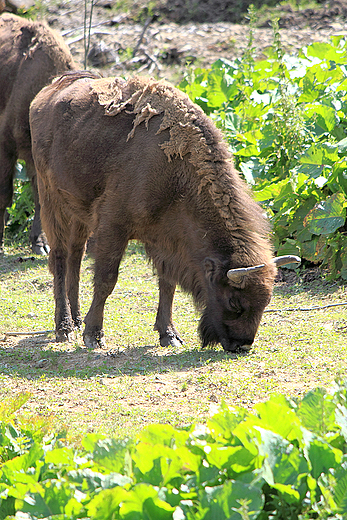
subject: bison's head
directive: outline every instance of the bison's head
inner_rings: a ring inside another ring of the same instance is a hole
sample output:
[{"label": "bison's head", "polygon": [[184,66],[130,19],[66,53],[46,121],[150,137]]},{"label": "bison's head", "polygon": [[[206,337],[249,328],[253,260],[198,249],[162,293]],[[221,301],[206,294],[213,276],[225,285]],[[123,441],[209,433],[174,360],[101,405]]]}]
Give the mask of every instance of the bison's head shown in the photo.
[{"label": "bison's head", "polygon": [[208,283],[208,291],[207,304],[200,321],[199,330],[203,346],[211,345],[220,343],[225,351],[235,351],[239,348],[248,350],[253,342],[264,310],[271,298],[274,279],[276,272],[276,267],[290,263],[300,263],[300,258],[292,256],[276,257],[271,264],[227,270],[223,263],[209,258],[205,259],[205,270]]}]

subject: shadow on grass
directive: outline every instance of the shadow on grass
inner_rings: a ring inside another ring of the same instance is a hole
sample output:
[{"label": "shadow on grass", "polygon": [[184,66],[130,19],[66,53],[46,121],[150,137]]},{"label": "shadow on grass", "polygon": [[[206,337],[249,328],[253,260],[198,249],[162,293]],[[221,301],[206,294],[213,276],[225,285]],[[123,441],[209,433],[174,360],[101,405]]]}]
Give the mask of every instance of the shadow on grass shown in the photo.
[{"label": "shadow on grass", "polygon": [[75,377],[81,379],[93,378],[100,375],[114,377],[145,375],[170,372],[179,372],[214,364],[224,360],[235,360],[250,354],[246,352],[228,353],[223,351],[221,347],[200,349],[196,348],[188,349],[183,347],[177,350],[159,347],[158,345],[130,346],[124,349],[100,349],[94,350],[83,347],[56,343],[51,339],[42,335],[21,339],[15,344],[8,344],[3,340],[0,344],[0,374],[15,377],[25,378],[33,380],[44,377],[53,378],[68,378]]},{"label": "shadow on grass", "polygon": [[0,278],[6,275],[11,272],[16,271],[24,271],[29,268],[38,267],[47,267],[48,263],[48,256],[41,256],[30,253],[30,250],[24,249],[19,253],[15,254],[3,255],[0,256]]}]

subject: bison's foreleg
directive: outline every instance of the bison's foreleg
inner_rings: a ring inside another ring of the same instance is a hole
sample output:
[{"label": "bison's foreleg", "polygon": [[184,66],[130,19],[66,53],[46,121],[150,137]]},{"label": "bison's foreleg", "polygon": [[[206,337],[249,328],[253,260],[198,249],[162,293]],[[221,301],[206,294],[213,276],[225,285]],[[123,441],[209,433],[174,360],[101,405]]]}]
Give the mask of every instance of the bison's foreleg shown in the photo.
[{"label": "bison's foreleg", "polygon": [[175,327],[172,320],[172,307],[175,290],[175,286],[171,284],[161,277],[159,277],[159,302],[155,325],[153,329],[159,331],[160,341],[160,345],[164,347],[170,346],[177,347],[184,343]]},{"label": "bison's foreleg", "polygon": [[11,150],[10,151],[3,140],[5,138],[0,135],[0,254],[3,254],[3,242],[5,222],[5,213],[6,209],[11,203],[13,192],[13,181],[15,164],[17,159],[15,149]]},{"label": "bison's foreleg", "polygon": [[43,231],[42,231],[40,215],[40,208],[38,191],[37,186],[37,178],[35,169],[33,164],[30,164],[28,161],[26,162],[27,172],[31,182],[33,197],[34,198],[35,210],[34,217],[30,233],[30,239],[32,247],[32,251],[37,254],[41,255],[45,255],[49,253],[49,248],[46,237]]},{"label": "bison's foreleg", "polygon": [[88,232],[87,227],[78,221],[73,221],[72,226],[68,251],[69,249],[67,264],[67,276],[66,281],[68,298],[70,305],[72,319],[76,328],[81,330],[82,324],[82,319],[80,311],[79,294],[79,284],[81,263],[85,249],[85,245],[88,237]]},{"label": "bison's foreleg", "polygon": [[103,318],[104,306],[107,298],[111,293],[117,281],[119,265],[127,244],[128,240],[116,230],[112,229],[108,229],[108,225],[102,229],[98,229],[95,234],[97,238],[94,246],[95,258],[94,294],[91,306],[84,320],[85,326],[85,330],[83,336],[85,345],[90,348],[96,348],[105,346],[103,327]]}]

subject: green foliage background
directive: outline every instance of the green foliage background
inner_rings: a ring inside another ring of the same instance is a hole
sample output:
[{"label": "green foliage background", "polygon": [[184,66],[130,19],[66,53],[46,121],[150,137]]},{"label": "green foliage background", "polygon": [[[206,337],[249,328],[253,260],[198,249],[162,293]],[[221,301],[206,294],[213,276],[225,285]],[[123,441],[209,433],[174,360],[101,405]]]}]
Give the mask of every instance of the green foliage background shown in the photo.
[{"label": "green foliage background", "polygon": [[180,86],[216,123],[223,131],[229,143],[236,165],[252,188],[255,198],[263,205],[272,223],[276,254],[298,254],[307,263],[319,263],[328,268],[332,278],[342,277],[347,280],[347,238],[346,234],[347,172],[346,104],[347,100],[347,42],[342,36],[333,37],[331,43],[314,43],[303,49],[299,55],[293,56],[285,55],[282,50],[277,25],[274,21],[274,46],[268,50],[266,59],[255,61],[251,27],[248,47],[242,59],[233,61],[221,59],[214,63],[210,70],[193,69]]},{"label": "green foliage background", "polygon": [[[277,23],[273,22],[274,44],[267,52],[267,58],[256,61],[253,37],[254,10],[250,9],[250,31],[247,49],[243,57],[232,62],[221,58],[208,69],[191,69],[180,86],[215,122],[223,131],[229,143],[236,165],[252,188],[255,197],[267,212],[273,226],[274,249],[277,254],[298,254],[306,265],[319,264],[327,268],[330,277],[347,279],[347,229],[346,218],[347,196],[347,118],[347,41],[341,36],[332,37],[331,43],[314,43],[303,49],[299,55],[290,56],[283,53]],[[10,209],[9,236],[21,242],[30,229],[33,205],[29,184],[18,180],[13,205]]]},{"label": "green foliage background", "polygon": [[0,520],[15,518],[30,520],[39,518],[60,519],[194,520],[299,519],[342,519],[347,517],[347,385],[337,384],[328,392],[320,387],[312,391],[296,402],[275,394],[266,402],[256,404],[253,413],[241,408],[232,408],[222,405],[207,422],[206,426],[194,425],[188,429],[176,429],[166,423],[149,426],[133,440],[117,440],[94,434],[87,435],[79,448],[74,447],[61,435],[51,434],[48,419],[14,416],[30,396],[23,394],[2,404],[0,411]]}]

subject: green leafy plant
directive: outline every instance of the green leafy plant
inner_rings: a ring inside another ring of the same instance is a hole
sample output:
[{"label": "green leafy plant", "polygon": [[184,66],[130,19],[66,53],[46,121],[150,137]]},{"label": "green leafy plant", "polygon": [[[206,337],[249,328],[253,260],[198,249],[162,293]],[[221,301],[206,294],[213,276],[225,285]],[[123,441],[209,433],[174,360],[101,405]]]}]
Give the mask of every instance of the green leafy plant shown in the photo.
[{"label": "green leafy plant", "polygon": [[205,426],[197,425],[184,429],[176,429],[169,425],[151,425],[133,440],[117,440],[94,434],[85,437],[80,448],[72,447],[61,436],[48,434],[42,426],[33,428],[34,421],[30,420],[29,424],[15,419],[13,414],[27,398],[18,396],[13,403],[8,402],[10,414],[1,413],[0,430],[0,518],[51,519],[145,519],[162,520],[253,519],[344,518],[347,514],[347,384],[341,383],[328,390],[318,388],[307,393],[302,400],[295,402],[274,394],[268,401],[255,405],[253,413],[241,408],[231,408],[223,404],[211,417]]},{"label": "green leafy plant", "polygon": [[8,216],[6,224],[6,239],[20,243],[27,242],[34,215],[34,202],[32,192],[31,184],[26,175],[25,163],[19,162],[16,167],[16,177],[14,181],[14,192],[12,205],[7,209]]},{"label": "green leafy plant", "polygon": [[197,69],[189,74],[180,86],[216,123],[223,131],[228,140],[237,166],[253,189],[255,198],[264,206],[273,225],[274,244],[277,254],[297,253],[309,263],[319,263],[329,268],[331,278],[341,277],[347,280],[347,261],[346,246],[347,166],[346,155],[347,145],[346,130],[347,74],[346,41],[340,36],[332,38],[331,43],[312,43],[297,56],[285,55],[281,47],[277,22],[273,21],[274,45],[267,52],[267,59],[255,61],[252,48],[252,29],[244,58],[232,62],[222,59],[214,63],[210,70]]}]

